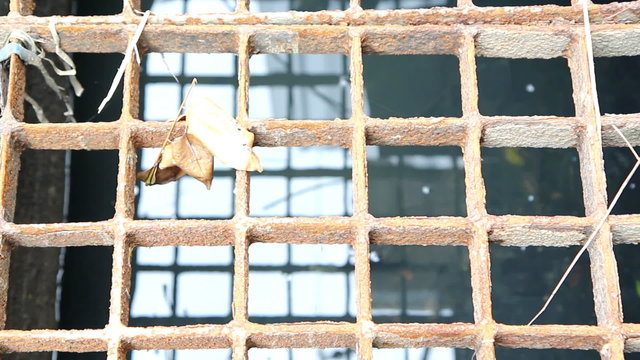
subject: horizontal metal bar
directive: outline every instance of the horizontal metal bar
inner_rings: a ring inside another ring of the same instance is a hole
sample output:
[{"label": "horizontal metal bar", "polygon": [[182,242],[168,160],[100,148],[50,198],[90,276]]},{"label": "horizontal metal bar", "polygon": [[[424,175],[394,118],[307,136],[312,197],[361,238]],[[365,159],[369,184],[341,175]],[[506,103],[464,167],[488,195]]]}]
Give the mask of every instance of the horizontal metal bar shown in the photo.
[{"label": "horizontal metal bar", "polygon": [[[575,118],[533,117],[483,117],[484,130],[483,147],[539,147],[562,148],[575,147],[578,134],[583,128],[582,122]],[[50,149],[97,150],[118,148],[120,122],[116,121],[99,123],[39,124],[23,124],[13,127],[18,146],[35,149]],[[467,120],[452,118],[376,119],[366,119],[367,144],[397,146],[406,145],[441,146],[460,146],[464,139]],[[250,129],[256,136],[255,145],[271,147],[280,146],[318,146],[323,145],[349,147],[353,124],[347,120],[298,120],[266,119],[250,121]],[[605,146],[625,147],[624,142],[611,125],[617,125],[634,146],[640,146],[640,115],[603,116],[603,141]],[[131,125],[136,148],[160,147],[172,125],[169,121],[135,121]],[[175,131],[176,137],[184,132],[184,124],[178,123]]]},{"label": "horizontal metal bar", "polygon": [[8,241],[15,246],[42,247],[92,246],[112,246],[114,241],[112,221],[105,221],[101,222],[71,223],[35,224],[14,224],[8,223],[4,224],[3,231]]},{"label": "horizontal metal bar", "polygon": [[[320,321],[288,324],[263,324],[247,323],[240,325],[233,322],[220,325],[208,325],[133,327],[120,328],[120,333],[123,343],[131,350],[154,349],[178,349],[227,348],[231,346],[232,331],[239,326],[247,332],[249,347],[272,348],[300,348],[355,347],[357,323]],[[596,326],[576,325],[546,325],[530,326],[497,324],[495,340],[499,346],[518,348],[537,348],[590,349],[599,350],[609,336],[608,329]],[[448,324],[429,324],[412,323],[408,324],[375,324],[371,330],[374,334],[374,346],[380,348],[429,347],[446,347],[473,348],[482,329],[482,325],[460,323]],[[0,349],[4,352],[60,351],[86,352],[93,351],[105,351],[109,337],[106,330],[0,330]],[[640,335],[637,324],[624,324],[624,328],[628,341],[627,351],[635,351],[635,341]]]},{"label": "horizontal metal bar", "polygon": [[122,341],[132,350],[155,349],[161,350],[166,349],[187,349],[210,348],[227,348],[231,346],[231,335],[232,327],[228,325],[192,325],[188,326],[180,327],[156,326],[150,332],[149,328],[137,327],[124,328],[122,331]]},{"label": "horizontal metal bar", "polygon": [[85,352],[106,351],[107,347],[108,337],[106,330],[99,330],[0,330],[0,352],[4,353],[13,352],[61,351],[70,352]]},{"label": "horizontal metal bar", "polygon": [[580,120],[573,118],[561,118],[539,117],[485,117],[483,120],[483,132],[482,145],[489,147],[503,147],[566,148],[575,147],[577,142],[577,133],[580,128],[584,126]]},{"label": "horizontal metal bar", "polygon": [[380,348],[419,347],[441,347],[474,348],[479,331],[474,324],[457,323],[451,324],[424,324],[412,323],[410,324],[380,324],[375,326],[375,337],[373,343],[374,347]]},{"label": "horizontal metal bar", "polygon": [[[348,244],[353,242],[356,229],[362,220],[370,229],[369,237],[373,245],[419,245],[466,246],[472,237],[472,220],[462,217],[438,217],[370,218],[363,220],[350,217],[287,217],[281,218],[261,217],[244,219],[248,227],[248,235],[251,242],[293,243],[300,244]],[[564,216],[509,216],[488,216],[490,242],[506,246],[551,246],[558,247],[580,245],[590,233],[598,219]],[[197,246],[233,245],[235,220],[131,220],[124,223],[130,243],[135,246],[170,246],[174,245]],[[3,232],[14,246],[47,247],[113,245],[112,220],[103,222],[87,223],[30,224],[4,224]],[[640,215],[612,215],[607,219],[611,226],[614,244],[640,244]]]},{"label": "horizontal metal bar", "polygon": [[568,349],[599,350],[607,341],[610,335],[609,329],[595,326],[569,325],[545,325],[523,326],[497,324],[495,339],[498,345],[506,347],[519,348],[535,348],[540,349],[553,348]]},{"label": "horizontal metal bar", "polygon": [[[377,10],[350,9],[343,11],[329,11],[307,12],[294,11],[284,12],[239,12],[200,14],[166,15],[151,15],[148,24],[201,25],[206,24],[229,25],[350,25],[354,26],[369,25],[416,25],[433,24],[446,25],[491,23],[492,24],[539,25],[543,26],[551,23],[568,25],[573,24],[581,24],[583,19],[580,7],[548,5],[544,6],[481,7],[441,7],[421,9]],[[637,15],[640,11],[640,5],[636,2],[589,5],[589,18],[592,23],[625,23],[638,21]],[[115,15],[84,17],[77,16],[55,17],[58,25],[83,25],[114,24],[121,25],[137,23],[140,19],[130,16]],[[48,25],[48,18],[24,16],[16,18],[6,18],[2,20],[18,25]]]},{"label": "horizontal metal bar", "polygon": [[623,324],[622,326],[624,334],[626,340],[625,345],[625,351],[630,352],[640,352],[640,324]]},{"label": "horizontal metal bar", "polygon": [[536,217],[507,215],[509,216],[492,216],[489,234],[489,240],[494,243],[506,246],[564,246],[579,245],[587,238],[592,227],[596,223],[593,219],[577,217],[563,216]]},{"label": "horizontal metal bar", "polygon": [[[365,25],[360,29],[363,37],[362,48],[363,53],[380,54],[458,54],[465,31],[472,31],[477,34],[475,38],[478,56],[517,58],[547,58],[565,56],[573,29],[581,29],[581,25],[492,25],[479,24],[467,25],[385,25]],[[229,26],[216,24],[176,25],[167,18],[165,23],[147,25],[139,41],[139,46],[146,52],[237,53],[237,40],[240,32],[250,32],[251,54],[268,53],[331,53],[349,55],[349,27],[344,24],[331,26],[319,25],[297,25],[289,26],[267,25],[251,25]],[[128,41],[128,29],[133,34],[136,24],[124,25],[129,19],[114,17],[103,17],[101,22],[86,25],[78,24],[57,26],[62,48],[69,52],[111,53],[124,51]],[[640,25],[637,19],[632,24],[592,24],[592,30],[595,56],[627,56],[640,54]],[[48,24],[32,23],[24,24],[19,18],[7,17],[0,24],[0,38],[4,38],[13,30],[23,30],[44,41],[42,46],[48,51],[54,51]],[[56,18],[61,25],[63,18]]]}]

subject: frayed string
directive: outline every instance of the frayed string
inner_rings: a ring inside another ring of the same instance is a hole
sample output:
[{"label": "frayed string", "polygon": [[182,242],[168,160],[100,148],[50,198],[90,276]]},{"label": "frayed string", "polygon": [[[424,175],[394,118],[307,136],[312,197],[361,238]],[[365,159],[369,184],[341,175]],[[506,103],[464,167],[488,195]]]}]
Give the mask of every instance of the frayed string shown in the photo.
[{"label": "frayed string", "polygon": [[[59,38],[55,29],[55,25],[50,24],[50,28],[56,47],[56,53],[63,62],[66,69],[62,70],[56,67],[54,62],[46,57],[46,53],[38,44],[41,40],[36,40],[24,31],[16,30],[12,31],[6,38],[0,51],[0,63],[9,59],[11,55],[17,55],[27,65],[35,66],[41,73],[48,87],[52,89],[60,99],[64,102],[66,109],[64,115],[71,121],[75,121],[73,110],[69,97],[66,93],[64,88],[58,85],[44,65],[43,60],[48,62],[54,70],[55,73],[61,76],[68,76],[71,80],[72,85],[77,96],[81,95],[83,91],[82,87],[75,76],[76,72],[75,65],[71,59],[59,46]],[[31,104],[35,111],[38,118],[41,122],[48,122],[43,110],[32,97],[25,95],[25,100]]]},{"label": "frayed string", "polygon": [[[137,55],[137,42],[141,35],[149,17],[151,11],[146,11],[143,16],[133,36],[130,40],[125,51],[124,57],[121,64],[118,69],[116,74],[112,82],[110,89],[98,108],[98,114],[102,111],[115,92],[116,89],[121,80],[127,65],[129,62],[134,51]],[[139,54],[137,58],[139,64]]]}]

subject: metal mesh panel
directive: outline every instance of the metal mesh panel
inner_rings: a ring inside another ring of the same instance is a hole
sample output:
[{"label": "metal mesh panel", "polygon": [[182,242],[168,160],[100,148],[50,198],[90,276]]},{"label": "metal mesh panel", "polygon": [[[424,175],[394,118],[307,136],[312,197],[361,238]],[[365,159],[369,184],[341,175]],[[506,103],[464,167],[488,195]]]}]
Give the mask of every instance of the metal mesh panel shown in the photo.
[{"label": "metal mesh panel", "polygon": [[[250,122],[258,146],[302,146],[325,145],[348,147],[352,156],[353,216],[306,218],[255,218],[249,216],[249,173],[236,172],[234,216],[229,220],[134,220],[136,149],[160,146],[171,124],[164,122],[146,122],[138,119],[139,68],[134,59],[128,64],[124,79],[124,99],[120,118],[112,122],[59,124],[23,124],[25,68],[15,54],[11,58],[7,110],[3,116],[0,143],[0,204],[2,240],[0,247],[0,318],[4,323],[10,248],[18,246],[60,247],[65,246],[109,245],[114,247],[109,324],[102,330],[0,330],[0,348],[7,352],[54,351],[107,351],[109,359],[125,359],[127,351],[142,349],[232,348],[234,359],[246,359],[249,347],[357,348],[357,359],[372,359],[372,347],[474,347],[478,359],[495,359],[495,346],[534,348],[597,349],[603,359],[622,359],[624,351],[640,351],[640,325],[623,323],[617,270],[612,244],[637,244],[640,222],[637,215],[612,215],[589,250],[597,325],[556,325],[528,326],[498,324],[492,314],[489,242],[511,245],[569,246],[582,243],[608,207],[601,146],[624,146],[611,125],[616,124],[634,145],[640,145],[638,114],[603,116],[602,144],[596,130],[588,68],[588,60],[580,4],[575,0],[568,6],[477,7],[469,0],[458,0],[458,7],[409,10],[362,10],[359,0],[351,0],[347,10],[304,12],[251,13],[248,0],[238,0],[234,13],[151,16],[138,45],[145,52],[228,52],[238,54],[237,118]],[[248,246],[254,242],[349,244],[354,248],[357,322],[324,322],[263,325],[248,322]],[[233,318],[228,324],[175,327],[128,327],[131,247],[165,245],[234,245]],[[369,249],[372,244],[460,245],[468,247],[474,314],[474,323],[432,324],[377,324],[372,321]],[[24,149],[118,149],[119,155],[115,217],[102,222],[61,224],[13,224],[20,152]],[[460,146],[464,152],[467,217],[423,217],[373,218],[368,209],[366,145],[405,145]],[[576,147],[579,157],[586,217],[492,216],[486,213],[484,181],[481,170],[481,147]],[[351,118],[337,121],[248,119],[249,56],[258,53],[335,53],[349,55],[351,83]],[[364,114],[363,53],[388,54],[446,54],[458,56],[461,79],[462,118],[375,119]],[[573,86],[575,117],[483,117],[478,110],[476,56],[515,58],[567,58]],[[122,13],[114,16],[60,17],[56,19],[62,47],[69,52],[123,52],[140,19],[133,10],[137,4],[125,1]],[[595,56],[627,56],[640,54],[639,2],[590,6]],[[42,40],[47,51],[54,51],[48,28],[49,18],[30,17],[31,1],[12,0],[10,13],[0,24],[0,36],[19,28]]]}]

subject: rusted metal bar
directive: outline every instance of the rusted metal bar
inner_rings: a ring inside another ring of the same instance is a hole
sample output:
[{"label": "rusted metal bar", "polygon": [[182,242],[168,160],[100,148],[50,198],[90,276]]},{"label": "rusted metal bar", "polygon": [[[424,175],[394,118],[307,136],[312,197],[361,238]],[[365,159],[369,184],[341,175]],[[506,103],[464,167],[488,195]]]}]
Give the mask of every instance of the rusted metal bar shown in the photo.
[{"label": "rusted metal bar", "polygon": [[20,151],[15,149],[13,137],[9,134],[5,134],[0,137],[0,216],[1,222],[12,222],[14,217],[18,182],[18,175],[20,167]]},{"label": "rusted metal bar", "polygon": [[376,325],[376,336],[374,340],[374,346],[379,348],[398,347],[445,347],[468,348],[474,348],[478,334],[478,328],[473,324],[456,323],[454,324],[413,324],[380,324]]},{"label": "rusted metal bar", "polygon": [[465,143],[463,147],[463,158],[465,170],[465,188],[467,211],[468,217],[472,220],[471,237],[469,244],[469,250],[472,296],[475,323],[482,326],[482,331],[478,334],[475,349],[477,358],[484,360],[495,359],[493,321],[492,317],[491,294],[490,259],[488,245],[485,199],[485,191],[481,168],[481,153],[480,148],[482,129],[482,124],[479,114],[477,101],[478,93],[476,73],[474,33],[470,32],[465,35],[459,55],[463,116],[467,119],[468,124]]},{"label": "rusted metal bar", "polygon": [[[584,31],[580,29],[575,32],[569,56],[569,66],[571,71],[574,94],[574,101],[576,108],[576,116],[586,118],[587,125],[580,135],[577,148],[579,153],[584,202],[586,215],[599,220],[606,214],[608,205],[606,199],[606,181],[602,151],[601,135],[598,131],[601,125],[596,115],[593,94],[596,90],[591,88],[591,78]],[[609,224],[605,223],[588,249],[594,297],[595,312],[598,323],[609,331],[609,337],[607,343],[600,349],[602,359],[618,359],[623,357],[624,341],[621,330],[622,314],[617,267],[613,251]]]},{"label": "rusted metal bar", "polygon": [[[357,341],[354,335],[357,325],[349,323],[320,323],[268,324],[246,324],[247,342],[253,347],[271,348],[292,347],[355,347]],[[503,347],[544,349],[551,348],[582,350],[597,350],[607,343],[610,336],[608,330],[598,326],[574,325],[545,325],[523,326],[497,324],[496,329],[496,343]],[[133,350],[160,349],[228,348],[232,346],[234,323],[222,325],[205,325],[178,327],[122,328],[122,341],[126,347]],[[475,324],[385,324],[375,325],[374,345],[381,348],[398,347],[473,347],[479,329]],[[107,347],[105,330],[0,330],[0,347],[5,351],[20,352],[43,351],[105,351]],[[639,333],[637,324],[625,324],[624,328],[628,338],[627,351],[634,351]]]},{"label": "rusted metal bar", "polygon": [[[596,225],[590,218],[569,217],[488,216],[488,238],[490,242],[506,246],[552,246],[559,247],[581,245]],[[465,218],[447,217],[430,218],[422,217],[384,218],[367,220],[370,242],[377,245],[416,245],[467,246],[472,238],[472,222]],[[251,242],[310,244],[349,244],[354,242],[359,221],[349,217],[295,218],[276,218],[263,217],[246,219],[247,235]],[[230,220],[133,220],[125,223],[129,239],[134,246],[167,246],[174,245],[197,246],[211,246],[234,245],[234,222]],[[112,220],[93,223],[23,224],[5,224],[3,232],[7,242],[14,246],[40,247],[97,246],[112,246],[114,241]],[[640,217],[636,215],[612,215],[609,220],[614,244],[640,244]]]},{"label": "rusted metal bar", "polygon": [[626,340],[625,345],[625,351],[630,352],[640,352],[640,324],[623,324],[623,328]]},{"label": "rusted metal bar", "polygon": [[[489,218],[489,241],[505,246],[573,246],[582,244],[595,226],[589,219],[573,218],[503,216]],[[417,245],[466,246],[472,237],[472,225],[465,218],[385,218],[370,220],[370,243],[378,245]],[[251,242],[310,244],[348,244],[355,241],[355,224],[351,218],[328,217],[299,219],[289,218],[264,218],[248,219],[248,235]],[[132,243],[136,246],[168,246],[173,245],[198,246],[233,245],[233,222],[225,220],[164,220],[142,221],[138,220],[126,224]],[[109,221],[96,223],[54,224],[33,225],[27,224],[5,224],[7,242],[15,246],[40,247],[95,246],[113,246],[113,237]],[[614,244],[638,244],[640,232],[637,216],[619,215],[610,218]]]},{"label": "rusted metal bar", "polygon": [[[15,140],[10,131],[4,131],[0,137],[0,225],[12,222],[14,218],[18,183],[18,175],[20,167],[20,152],[14,145]],[[9,76],[7,88],[7,98],[0,121],[0,126],[6,129],[14,126],[24,119],[24,93],[26,85],[25,72],[25,66],[17,55],[10,55]],[[0,238],[0,330],[5,328],[7,317],[7,309],[9,286],[9,274],[12,245],[4,234]],[[12,11],[23,13],[23,2],[13,0],[10,4]]]},{"label": "rusted metal bar", "polygon": [[[106,328],[108,338],[107,359],[112,360],[125,360],[127,356],[127,349],[122,340],[122,329],[128,325],[130,305],[131,273],[131,258],[132,250],[127,232],[126,225],[127,220],[133,219],[135,212],[135,197],[134,190],[136,179],[135,175],[137,158],[129,123],[138,116],[139,100],[139,68],[134,56],[126,65],[124,80],[123,103],[120,122],[119,158],[114,221],[111,222],[114,239],[113,247],[109,318]],[[124,5],[123,12],[131,12],[140,5],[138,1]]]},{"label": "rusted metal bar", "polygon": [[[580,118],[525,117],[481,117],[483,125],[482,147],[533,147],[570,148],[576,146],[578,133],[586,126]],[[120,135],[118,131],[120,124],[116,121],[99,123],[37,124],[11,124],[18,146],[34,149],[64,149],[91,150],[118,149]],[[367,145],[403,146],[413,145],[430,146],[462,146],[467,125],[466,120],[454,118],[379,119],[366,118]],[[262,120],[249,120],[249,128],[255,135],[255,145],[272,147],[281,146],[330,146],[349,147],[354,124],[347,120],[298,120],[266,119]],[[603,116],[603,142],[606,147],[625,147],[624,142],[611,126],[616,125],[634,146],[640,146],[640,119],[636,114]],[[133,121],[129,124],[135,148],[160,147],[170,127],[170,122],[145,121]],[[177,123],[176,134],[184,133],[184,124]]]},{"label": "rusted metal bar", "polygon": [[106,335],[106,331],[101,329],[99,330],[86,329],[86,330],[5,330],[0,331],[0,348],[3,353],[10,352],[58,351],[77,352],[106,351],[107,347]]},{"label": "rusted metal bar", "polygon": [[9,0],[9,7],[10,13],[15,13],[19,15],[31,15],[35,7],[35,4],[33,0]]},{"label": "rusted metal bar", "polygon": [[[130,126],[138,116],[139,108],[139,66],[134,56],[132,56],[125,69],[123,91],[123,102],[120,121],[119,120],[120,129],[119,144],[118,148],[119,152],[118,174],[116,192],[115,211],[116,225],[123,219],[133,219],[135,212],[135,191],[137,160],[137,156],[133,138],[133,132]],[[124,230],[115,229],[114,233],[121,231],[125,234]],[[136,4],[130,3],[131,7]]]},{"label": "rusted metal bar", "polygon": [[141,0],[123,0],[123,13],[126,14],[134,15],[136,10],[139,11],[141,10]]},{"label": "rusted metal bar", "polygon": [[591,326],[567,325],[546,325],[518,326],[498,324],[496,328],[496,343],[501,346],[519,348],[537,348],[541,349],[548,348],[578,349],[585,350],[600,350],[607,341],[610,336],[606,328]]},{"label": "rusted metal bar", "polygon": [[[363,38],[362,48],[364,53],[387,54],[456,54],[463,38],[463,31],[477,31],[478,55],[517,58],[548,58],[562,56],[568,49],[572,30],[581,28],[581,25],[547,25],[543,26],[478,24],[468,25],[400,25],[394,26],[386,25],[351,25],[361,29]],[[240,34],[250,32],[252,53],[315,53],[348,54],[349,25],[343,24],[330,26],[320,25],[252,25],[222,26],[217,23],[194,25],[177,25],[167,21],[159,24],[148,23],[139,41],[139,46],[146,52],[216,52],[237,53],[237,40]],[[135,23],[125,25],[129,18],[104,18],[104,23],[67,25],[66,17],[60,17],[56,28],[60,36],[62,49],[69,52],[81,52],[102,53],[125,51],[129,34],[134,32],[139,20],[136,16]],[[595,56],[628,56],[640,54],[640,25],[637,21],[631,24],[593,24],[592,29]],[[26,31],[35,38],[43,40],[42,47],[48,51],[55,51],[47,23],[15,24],[16,18],[4,18],[0,25],[0,38],[6,37],[10,31],[17,29]]]},{"label": "rusted metal bar", "polygon": [[244,12],[248,12],[250,7],[250,1],[248,0],[236,0],[236,12],[240,12],[238,13]]},{"label": "rusted metal bar", "polygon": [[7,318],[8,290],[9,292],[9,274],[12,245],[6,240],[5,236],[0,237],[0,238],[0,329],[4,329],[6,324]]},{"label": "rusted metal bar", "polygon": [[131,250],[127,241],[127,235],[121,221],[115,221],[114,228],[115,235],[113,249],[111,284],[109,314],[109,321],[105,329],[108,342],[107,359],[112,360],[122,360],[126,359],[126,350],[121,338],[122,334],[122,329],[127,325],[129,316],[129,309],[131,274]]},{"label": "rusted metal bar", "polygon": [[[248,303],[249,281],[249,240],[247,232],[247,226],[244,221],[250,215],[250,176],[248,171],[237,170],[235,184],[235,214],[233,219],[234,225],[234,271],[232,312],[233,316],[232,344],[233,348],[232,356],[233,360],[248,360],[248,352],[246,327],[249,315]],[[249,108],[248,96],[249,88],[249,59],[251,50],[250,35],[242,33],[238,39],[238,84],[237,121],[243,124],[247,123]]]},{"label": "rusted metal bar", "polygon": [[140,91],[139,87],[140,79],[140,68],[136,56],[132,56],[129,62],[126,66],[125,73],[123,77],[123,103],[121,115],[121,119],[124,121],[130,121],[139,118],[139,101]]},{"label": "rusted metal bar", "polygon": [[24,96],[26,85],[26,70],[24,64],[17,54],[12,54],[10,57],[9,72],[9,77],[8,81],[5,107],[2,118],[4,123],[12,121],[24,121]]},{"label": "rusted metal bar", "polygon": [[362,48],[362,38],[360,33],[352,30],[351,37],[350,64],[351,88],[352,118],[353,126],[351,150],[352,159],[353,197],[354,218],[358,220],[355,230],[355,240],[353,244],[354,251],[355,271],[357,322],[359,326],[356,332],[357,339],[356,350],[358,360],[372,359],[372,344],[374,336],[371,308],[371,287],[369,253],[369,231],[366,221],[368,214],[368,189],[366,143],[366,124],[364,110],[364,94]]},{"label": "rusted metal bar", "polygon": [[[428,24],[437,25],[482,24],[511,25],[530,25],[547,26],[551,24],[566,26],[582,24],[582,7],[547,5],[543,6],[479,7],[475,6],[444,7],[417,9],[378,10],[364,10],[354,6],[344,11],[335,10],[329,11],[305,12],[294,11],[282,12],[247,12],[241,11],[222,13],[170,15],[155,15],[150,18],[149,24],[198,25],[213,24],[237,26],[242,25],[336,25],[362,26],[367,25],[408,25],[415,26]],[[589,16],[592,23],[624,24],[637,22],[640,5],[634,1],[627,3],[614,3],[589,6]],[[94,16],[89,17],[73,16],[60,17],[59,23],[67,25],[74,24],[82,25],[111,24],[121,26],[138,22],[134,18],[120,15]],[[9,25],[47,25],[47,18],[29,17],[17,17],[9,19]]]}]

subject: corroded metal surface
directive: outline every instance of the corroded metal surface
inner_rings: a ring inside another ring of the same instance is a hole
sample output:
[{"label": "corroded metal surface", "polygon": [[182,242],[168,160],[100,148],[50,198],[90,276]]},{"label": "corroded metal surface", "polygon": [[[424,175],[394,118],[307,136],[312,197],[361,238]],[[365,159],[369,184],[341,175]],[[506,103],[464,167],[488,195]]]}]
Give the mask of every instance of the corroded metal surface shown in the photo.
[{"label": "corroded metal surface", "polygon": [[[607,207],[601,146],[625,146],[612,127],[617,125],[634,146],[640,145],[640,114],[602,116],[602,134],[597,133],[590,88],[580,2],[572,1],[572,6],[475,7],[470,0],[458,0],[459,7],[412,10],[362,10],[358,0],[352,0],[345,11],[251,13],[250,0],[238,0],[235,12],[215,14],[152,15],[138,43],[143,52],[226,52],[238,54],[238,120],[247,124],[256,137],[256,146],[295,146],[334,145],[351,149],[354,215],[350,217],[291,218],[252,218],[249,211],[250,175],[237,171],[235,189],[235,216],[229,220],[134,220],[134,199],[136,152],[139,148],[160,146],[171,124],[139,120],[139,67],[133,59],[126,67],[122,115],[110,122],[62,124],[23,124],[24,67],[16,57],[11,59],[8,104],[0,125],[0,324],[4,324],[9,258],[12,246],[49,247],[107,245],[114,247],[109,324],[104,329],[64,331],[56,330],[18,331],[0,329],[0,351],[107,351],[109,360],[124,360],[128,351],[138,349],[233,348],[233,359],[246,359],[250,347],[356,347],[358,359],[371,359],[373,347],[474,347],[478,359],[495,359],[495,346],[537,348],[597,349],[604,359],[621,359],[623,351],[640,351],[640,325],[623,324],[613,244],[640,244],[640,215],[611,215],[589,252],[598,325],[591,326],[571,325],[522,326],[497,324],[492,316],[489,242],[509,246],[566,246],[583,244]],[[350,244],[354,247],[357,319],[354,323],[324,322],[263,325],[248,322],[248,246],[254,242]],[[234,245],[233,320],[223,325],[136,328],[128,327],[132,247],[163,245]],[[370,244],[468,246],[475,322],[447,324],[376,324],[372,321],[369,252]],[[115,218],[96,223],[18,224],[12,223],[20,152],[24,149],[116,149],[120,150]],[[417,217],[375,218],[368,213],[366,145],[421,145],[462,147],[465,172],[467,217]],[[580,159],[586,217],[493,216],[486,213],[480,150],[482,146],[577,148]],[[299,120],[276,119],[258,120],[248,118],[249,57],[257,53],[337,53],[350,57],[352,115],[349,119]],[[371,119],[365,113],[362,54],[449,54],[457,56],[460,64],[462,118]],[[479,113],[475,56],[523,58],[566,57],[571,71],[576,117],[487,117]],[[11,13],[0,21],[0,39],[12,30],[21,29],[42,40],[46,51],[54,51],[48,24],[55,21],[63,49],[69,52],[123,52],[140,19],[132,9],[140,3],[124,1],[122,14],[107,16],[46,18],[30,16],[33,3],[27,0],[11,0]],[[640,55],[640,1],[589,6],[595,56]],[[176,137],[185,129],[178,123]]]}]

